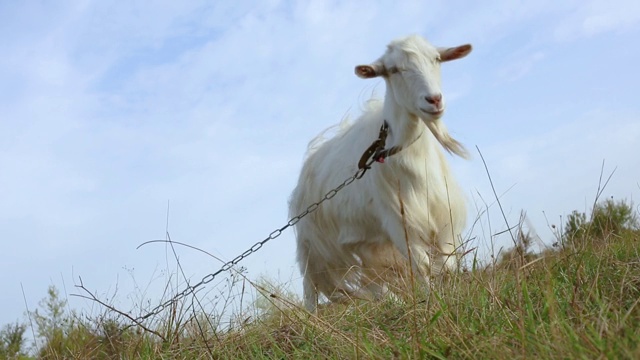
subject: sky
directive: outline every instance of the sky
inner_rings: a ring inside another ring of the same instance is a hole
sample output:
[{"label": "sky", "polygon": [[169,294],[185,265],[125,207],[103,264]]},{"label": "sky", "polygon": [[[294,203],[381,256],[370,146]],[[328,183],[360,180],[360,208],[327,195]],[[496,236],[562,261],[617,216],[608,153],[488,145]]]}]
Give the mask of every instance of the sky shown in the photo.
[{"label": "sky", "polygon": [[[515,225],[524,209],[542,248],[555,242],[551,225],[560,226],[572,210],[588,211],[596,196],[601,169],[605,177],[614,172],[601,197],[638,199],[640,191],[640,103],[638,99],[640,79],[640,2],[633,0],[500,0],[471,3],[467,1],[287,1],[139,1],[114,2],[86,1],[0,1],[0,231],[2,238],[0,269],[0,325],[24,319],[25,309],[34,310],[50,285],[56,286],[72,308],[95,314],[102,310],[94,303],[71,295],[83,292],[73,286],[80,282],[104,300],[135,314],[160,302],[165,284],[174,292],[184,285],[171,249],[163,244],[138,245],[150,240],[164,239],[167,229],[173,240],[190,244],[227,262],[287,222],[287,201],[299,174],[309,140],[347,115],[355,119],[370,95],[384,96],[384,81],[360,79],[353,74],[353,66],[377,60],[391,40],[416,32],[440,47],[473,43],[474,51],[466,58],[443,65],[443,91],[449,105],[443,119],[453,135],[473,153],[470,161],[447,156],[469,202],[470,222],[480,219],[468,232],[471,246],[486,254],[511,244],[502,216],[478,150],[482,153],[509,225]],[[299,291],[301,280],[295,261],[295,238],[290,230],[241,263],[250,280],[264,276]],[[220,261],[187,247],[175,247],[184,275],[193,282],[220,268]],[[231,279],[219,277],[198,294],[203,300],[228,295]]]}]

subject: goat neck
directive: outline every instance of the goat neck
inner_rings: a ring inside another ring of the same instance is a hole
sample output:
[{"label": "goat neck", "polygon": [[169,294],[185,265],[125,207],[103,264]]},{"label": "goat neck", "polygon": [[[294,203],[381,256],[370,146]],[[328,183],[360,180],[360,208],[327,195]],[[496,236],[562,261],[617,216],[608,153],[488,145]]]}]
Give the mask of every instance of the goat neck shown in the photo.
[{"label": "goat neck", "polygon": [[387,122],[389,127],[389,134],[385,146],[387,148],[397,147],[401,149],[405,149],[412,144],[421,136],[424,129],[424,125],[420,118],[414,114],[410,113],[407,109],[396,102],[392,95],[387,93],[384,100],[383,117]]}]

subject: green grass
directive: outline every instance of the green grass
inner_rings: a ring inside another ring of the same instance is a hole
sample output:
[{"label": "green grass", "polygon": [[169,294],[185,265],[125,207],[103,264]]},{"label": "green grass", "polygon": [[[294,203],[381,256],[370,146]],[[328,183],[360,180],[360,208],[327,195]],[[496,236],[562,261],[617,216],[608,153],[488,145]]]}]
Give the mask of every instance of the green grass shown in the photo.
[{"label": "green grass", "polygon": [[98,319],[75,321],[39,349],[42,358],[201,359],[213,358],[228,359],[307,359],[311,358],[358,359],[422,358],[431,359],[516,359],[527,358],[550,359],[640,359],[640,237],[637,231],[620,236],[609,235],[606,239],[573,242],[579,245],[547,251],[535,256],[515,257],[496,266],[480,268],[450,276],[432,283],[429,290],[419,288],[400,299],[375,302],[355,301],[345,304],[321,306],[317,315],[306,313],[295,301],[267,292],[262,304],[263,314],[231,329],[213,331],[201,314],[198,321],[187,312],[179,313],[168,311],[152,321],[154,328],[164,339],[135,327],[126,328],[121,318],[107,312]]}]

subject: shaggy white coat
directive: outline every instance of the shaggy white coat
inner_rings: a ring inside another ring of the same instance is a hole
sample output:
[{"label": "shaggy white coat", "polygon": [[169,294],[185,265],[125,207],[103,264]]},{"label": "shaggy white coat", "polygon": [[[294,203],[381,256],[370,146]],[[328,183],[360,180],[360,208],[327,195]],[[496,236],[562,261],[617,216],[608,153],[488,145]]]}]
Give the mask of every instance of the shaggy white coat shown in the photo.
[{"label": "shaggy white coat", "polygon": [[363,153],[377,137],[383,121],[387,121],[390,129],[385,147],[402,146],[402,150],[382,163],[374,163],[365,176],[343,189],[332,199],[324,202],[320,208],[297,223],[295,227],[297,239],[297,258],[303,277],[305,307],[312,312],[316,309],[319,293],[333,301],[340,301],[347,297],[378,298],[394,287],[388,287],[394,280],[407,274],[410,256],[413,272],[425,278],[439,273],[443,269],[454,269],[457,263],[456,252],[466,220],[465,200],[452,175],[441,147],[460,156],[466,156],[465,148],[451,137],[441,119],[445,106],[440,87],[440,63],[466,56],[472,50],[470,45],[444,49],[432,47],[423,37],[414,35],[391,43],[382,57],[374,63],[356,67],[356,74],[363,78],[383,77],[387,85],[384,101],[373,99],[367,102],[363,114],[351,124],[344,124],[333,138],[322,142],[320,136],[312,141],[297,185],[290,198],[289,211],[291,216],[297,215],[356,172],[358,162]]}]

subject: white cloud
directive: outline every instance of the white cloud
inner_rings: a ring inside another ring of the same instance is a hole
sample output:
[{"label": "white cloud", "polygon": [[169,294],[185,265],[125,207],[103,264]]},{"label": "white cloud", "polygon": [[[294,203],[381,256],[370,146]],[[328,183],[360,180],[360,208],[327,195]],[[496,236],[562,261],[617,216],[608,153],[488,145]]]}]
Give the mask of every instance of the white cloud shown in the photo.
[{"label": "white cloud", "polygon": [[504,81],[510,82],[515,81],[521,78],[530,72],[536,63],[544,59],[545,57],[544,52],[538,51],[523,58],[515,61],[498,70],[498,78]]},{"label": "white cloud", "polygon": [[624,32],[636,28],[640,25],[640,3],[633,0],[591,0],[582,2],[579,6],[560,23],[555,30],[555,38],[560,41],[567,41],[582,37],[589,37],[608,32]]}]

